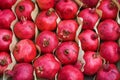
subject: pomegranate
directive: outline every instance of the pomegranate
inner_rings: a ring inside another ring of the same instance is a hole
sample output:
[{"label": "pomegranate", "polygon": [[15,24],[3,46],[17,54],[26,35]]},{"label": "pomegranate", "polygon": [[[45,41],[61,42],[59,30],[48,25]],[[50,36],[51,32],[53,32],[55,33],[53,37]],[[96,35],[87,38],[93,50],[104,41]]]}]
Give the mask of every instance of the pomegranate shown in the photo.
[{"label": "pomegranate", "polygon": [[12,40],[12,35],[13,35],[11,31],[9,30],[4,29],[0,29],[0,51],[9,51],[9,45],[11,44]]},{"label": "pomegranate", "polygon": [[44,78],[50,80],[54,79],[54,78],[56,74],[60,68],[60,64],[55,58],[53,54],[49,53],[45,54],[39,57],[35,60],[33,65],[35,69],[36,74],[38,78]]},{"label": "pomegranate", "polygon": [[[0,10],[0,28],[5,29],[10,29],[10,26],[11,24],[15,19],[16,18],[13,12],[9,9],[4,9],[6,10]],[[4,2],[4,1],[3,0],[3,2]]]},{"label": "pomegranate", "polygon": [[119,72],[115,65],[113,64],[105,64],[97,73],[96,80],[120,80]]},{"label": "pomegranate", "polygon": [[79,49],[78,45],[77,44],[77,43],[70,41],[68,42],[64,42],[60,44],[56,50],[56,55],[58,59],[59,59],[62,64],[71,64],[76,62],[78,57]]},{"label": "pomegranate", "polygon": [[98,47],[99,43],[98,38],[98,36],[94,31],[90,30],[85,30],[79,34],[78,38],[80,39],[82,48],[84,51],[96,51]]},{"label": "pomegranate", "polygon": [[84,74],[88,75],[91,76],[89,75],[93,75],[101,68],[102,64],[102,60],[101,57],[94,52],[90,51],[86,51],[88,52],[85,52],[84,57],[85,63],[84,70]]},{"label": "pomegranate", "polygon": [[115,3],[111,0],[102,0],[99,6],[98,5],[98,9],[102,10],[102,20],[107,19],[115,19],[117,15],[118,9]]},{"label": "pomegranate", "polygon": [[36,1],[38,5],[41,10],[48,10],[50,8],[54,7],[55,1],[56,0],[36,0]]},{"label": "pomegranate", "polygon": [[80,0],[84,3],[83,7],[91,7],[92,8],[97,6],[95,5],[97,5],[99,0]]},{"label": "pomegranate", "polygon": [[103,21],[98,25],[98,32],[101,39],[104,40],[110,41],[111,40],[117,40],[119,38],[120,34],[120,29],[118,24],[116,24],[118,23],[111,19],[107,19]]},{"label": "pomegranate", "polygon": [[59,72],[58,75],[57,79],[58,78],[57,80],[84,80],[84,76],[83,73],[71,65],[67,65],[63,67],[62,68]]},{"label": "pomegranate", "polygon": [[0,1],[0,9],[11,9],[11,8],[15,3],[17,0],[3,0],[5,1],[1,0]]},{"label": "pomegranate", "polygon": [[112,41],[109,41],[101,43],[100,48],[100,55],[104,58],[111,63],[116,63],[119,59],[119,52],[118,54],[119,49],[117,48],[119,48],[117,43]]},{"label": "pomegranate", "polygon": [[15,12],[18,18],[18,19],[22,19],[20,18],[23,17],[23,16],[29,20],[32,20],[31,15],[31,14],[35,7],[35,4],[30,0],[21,0],[17,5],[15,9]]},{"label": "pomegranate", "polygon": [[22,19],[22,20],[16,23],[14,27],[14,32],[16,36],[20,39],[30,39],[34,38],[35,34],[35,24],[31,21]]},{"label": "pomegranate", "polygon": [[78,28],[78,25],[76,21],[74,20],[65,20],[61,21],[58,25],[57,30],[57,34],[58,38],[62,41],[68,41],[75,40],[76,32]]},{"label": "pomegranate", "polygon": [[47,30],[51,31],[56,29],[57,23],[58,22],[56,22],[58,17],[55,12],[52,11],[52,9],[47,10],[49,11],[43,11],[39,13],[35,21],[35,22],[37,26],[40,31]]},{"label": "pomegranate", "polygon": [[36,40],[36,44],[40,47],[42,53],[51,53],[55,50],[58,45],[59,42],[57,37],[56,34],[50,31],[45,31],[41,32],[38,36]]},{"label": "pomegranate", "polygon": [[60,0],[56,5],[55,7],[56,11],[62,20],[63,19],[71,19],[75,18],[76,14],[78,10],[78,7],[76,3],[72,0]]},{"label": "pomegranate", "polygon": [[8,70],[7,69],[6,74],[12,77],[12,80],[34,80],[33,73],[34,70],[32,65],[28,63],[20,63],[16,64],[13,68],[13,70]]},{"label": "pomegranate", "polygon": [[87,8],[82,10],[81,10],[78,15],[78,17],[84,18],[83,19],[83,24],[82,29],[94,29],[94,27],[99,18],[99,15],[97,14],[95,9]]},{"label": "pomegranate", "polygon": [[36,56],[36,49],[35,45],[31,40],[27,39],[22,39],[24,40],[20,40],[15,46],[14,51],[13,49],[13,54],[17,62],[32,62],[32,61]]},{"label": "pomegranate", "polygon": [[8,66],[8,65],[12,63],[11,57],[10,56],[8,52],[0,52],[0,76],[4,74],[3,73]]}]

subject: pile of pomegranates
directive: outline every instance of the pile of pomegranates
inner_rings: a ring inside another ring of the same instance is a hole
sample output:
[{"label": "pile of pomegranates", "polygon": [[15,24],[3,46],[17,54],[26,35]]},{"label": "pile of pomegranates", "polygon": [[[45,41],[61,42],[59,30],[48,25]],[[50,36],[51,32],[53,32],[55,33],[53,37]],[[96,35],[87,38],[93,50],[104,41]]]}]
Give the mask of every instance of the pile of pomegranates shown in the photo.
[{"label": "pile of pomegranates", "polygon": [[3,0],[5,1],[0,0],[0,80],[58,80],[120,80],[120,21],[120,7],[119,0]]}]

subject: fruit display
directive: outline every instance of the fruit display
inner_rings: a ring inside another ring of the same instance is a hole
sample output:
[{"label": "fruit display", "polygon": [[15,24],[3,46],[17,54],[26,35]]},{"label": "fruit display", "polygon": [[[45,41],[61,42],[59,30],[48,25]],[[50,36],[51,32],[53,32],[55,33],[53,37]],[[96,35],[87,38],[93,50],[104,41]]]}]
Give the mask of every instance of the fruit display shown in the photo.
[{"label": "fruit display", "polygon": [[5,1],[0,0],[0,80],[120,80],[120,0],[3,0]]}]

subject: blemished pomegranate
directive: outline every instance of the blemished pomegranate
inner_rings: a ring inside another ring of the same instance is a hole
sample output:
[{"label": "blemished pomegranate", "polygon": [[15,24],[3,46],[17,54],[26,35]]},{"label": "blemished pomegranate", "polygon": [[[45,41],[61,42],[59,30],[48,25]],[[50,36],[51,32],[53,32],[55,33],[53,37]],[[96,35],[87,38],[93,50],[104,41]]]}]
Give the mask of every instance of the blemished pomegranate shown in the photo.
[{"label": "blemished pomegranate", "polygon": [[78,57],[79,49],[78,44],[74,42],[70,41],[66,42],[61,43],[58,47],[57,47],[55,55],[56,55],[56,56],[63,65],[72,64],[76,62]]},{"label": "blemished pomegranate", "polygon": [[34,43],[32,43],[34,42],[28,39],[22,39],[24,40],[20,40],[15,46],[14,51],[13,49],[13,54],[17,62],[28,62],[28,63],[32,62],[32,61],[36,56],[37,55],[36,51],[36,47]]},{"label": "blemished pomegranate", "polygon": [[17,5],[15,9],[15,12],[19,20],[20,19],[22,18],[20,17],[24,17],[28,19],[28,20],[32,20],[31,14],[32,12],[35,8],[35,4],[30,0],[21,0]]},{"label": "blemished pomegranate", "polygon": [[29,20],[22,19],[21,21],[17,22],[14,26],[14,32],[17,38],[22,39],[33,39],[35,35],[35,26],[34,22],[33,22]]},{"label": "blemished pomegranate", "polygon": [[38,45],[40,49],[43,54],[46,53],[53,53],[53,51],[57,48],[59,41],[56,34],[54,32],[48,31],[45,31],[41,32],[38,36],[36,40],[36,44]]},{"label": "blemished pomegranate", "polygon": [[74,19],[76,16],[77,10],[78,12],[78,7],[76,3],[72,0],[60,0],[56,5],[55,7],[56,11],[62,20],[63,19]]},{"label": "blemished pomegranate", "polygon": [[52,9],[48,9],[50,10],[40,12],[36,18],[35,22],[39,30],[42,31],[47,30],[52,31],[56,29],[57,25],[57,20],[58,16],[56,15],[55,11],[52,10]]},{"label": "blemished pomegranate", "polygon": [[32,65],[28,63],[17,63],[13,68],[12,70],[7,70],[5,73],[11,77],[12,77],[12,80],[34,80],[34,78],[33,73],[34,69]]},{"label": "blemished pomegranate", "polygon": [[14,5],[17,0],[3,0],[5,1],[1,0],[0,1],[0,9],[11,9],[13,5]]},{"label": "blemished pomegranate", "polygon": [[3,10],[0,10],[0,29],[10,29],[11,24],[15,19],[16,18],[13,12],[11,11],[13,10],[7,9]]},{"label": "blemished pomegranate", "polygon": [[90,51],[88,51],[84,53],[85,66],[84,67],[84,74],[89,75],[89,76],[92,75],[96,74],[101,67],[102,65],[102,60],[100,56],[94,52]]},{"label": "blemished pomegranate", "polygon": [[84,30],[84,31],[80,33],[78,37],[81,42],[82,49],[85,51],[96,51],[98,47],[99,43],[98,36],[94,31],[90,30]]},{"label": "blemished pomegranate", "polygon": [[111,0],[102,0],[99,6],[98,5],[98,10],[99,8],[102,12],[102,20],[109,19],[115,19],[117,15],[118,9],[115,3]]},{"label": "blemished pomegranate", "polygon": [[91,9],[93,8],[88,8],[81,10],[78,15],[78,17],[84,18],[83,19],[83,24],[82,29],[92,29],[93,30],[95,25],[97,22],[99,18],[99,15],[97,13],[95,8]]},{"label": "blemished pomegranate", "polygon": [[119,72],[116,66],[117,65],[111,64],[104,64],[104,66],[97,72],[96,79],[94,80],[120,80]]},{"label": "blemished pomegranate", "polygon": [[59,40],[64,41],[74,41],[75,40],[76,32],[78,28],[78,23],[74,20],[64,20],[60,22],[57,27],[57,35],[59,39]]},{"label": "blemished pomegranate", "polygon": [[71,65],[65,65],[67,66],[63,66],[62,68],[58,73],[57,80],[84,80],[84,76],[82,72],[76,68]]},{"label": "blemished pomegranate", "polygon": [[82,1],[84,3],[83,7],[91,7],[92,8],[97,6],[95,5],[97,5],[99,0],[79,0]]},{"label": "blemished pomegranate", "polygon": [[109,41],[113,40],[111,41],[114,41],[118,39],[120,35],[120,28],[118,24],[116,24],[118,23],[111,19],[107,19],[99,23],[98,28],[98,33],[101,39],[102,40]]},{"label": "blemished pomegranate", "polygon": [[101,43],[100,48],[100,54],[104,59],[105,57],[106,61],[109,61],[111,63],[116,63],[119,59],[119,53],[118,53],[119,51],[119,47],[117,43],[113,41],[109,41]]},{"label": "blemished pomegranate", "polygon": [[13,35],[12,31],[4,29],[0,29],[0,51],[9,51],[9,47],[12,41],[12,37]]},{"label": "blemished pomegranate", "polygon": [[55,1],[56,0],[36,0],[36,1],[38,5],[41,10],[47,10],[54,7]]},{"label": "blemished pomegranate", "polygon": [[12,61],[9,53],[7,52],[0,52],[0,76],[3,75],[4,72],[8,66],[8,65],[12,63]]},{"label": "blemished pomegranate", "polygon": [[60,64],[55,58],[53,54],[49,53],[48,53],[46,54],[45,54],[39,57],[35,60],[33,65],[35,69],[36,74],[38,78],[42,78],[50,80],[54,79],[54,78],[56,74],[59,70],[60,68]]}]

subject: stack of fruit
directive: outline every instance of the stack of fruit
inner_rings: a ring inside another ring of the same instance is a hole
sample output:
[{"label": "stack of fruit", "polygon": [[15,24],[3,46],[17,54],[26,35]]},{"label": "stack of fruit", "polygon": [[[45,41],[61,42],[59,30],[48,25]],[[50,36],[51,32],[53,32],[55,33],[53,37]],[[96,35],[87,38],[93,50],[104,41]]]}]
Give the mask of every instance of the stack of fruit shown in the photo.
[{"label": "stack of fruit", "polygon": [[120,70],[119,72],[120,64],[120,7],[120,1],[114,0],[14,0],[8,1],[10,0],[3,0],[5,1],[0,0],[0,58],[0,73],[1,79],[6,80],[120,80]]}]

